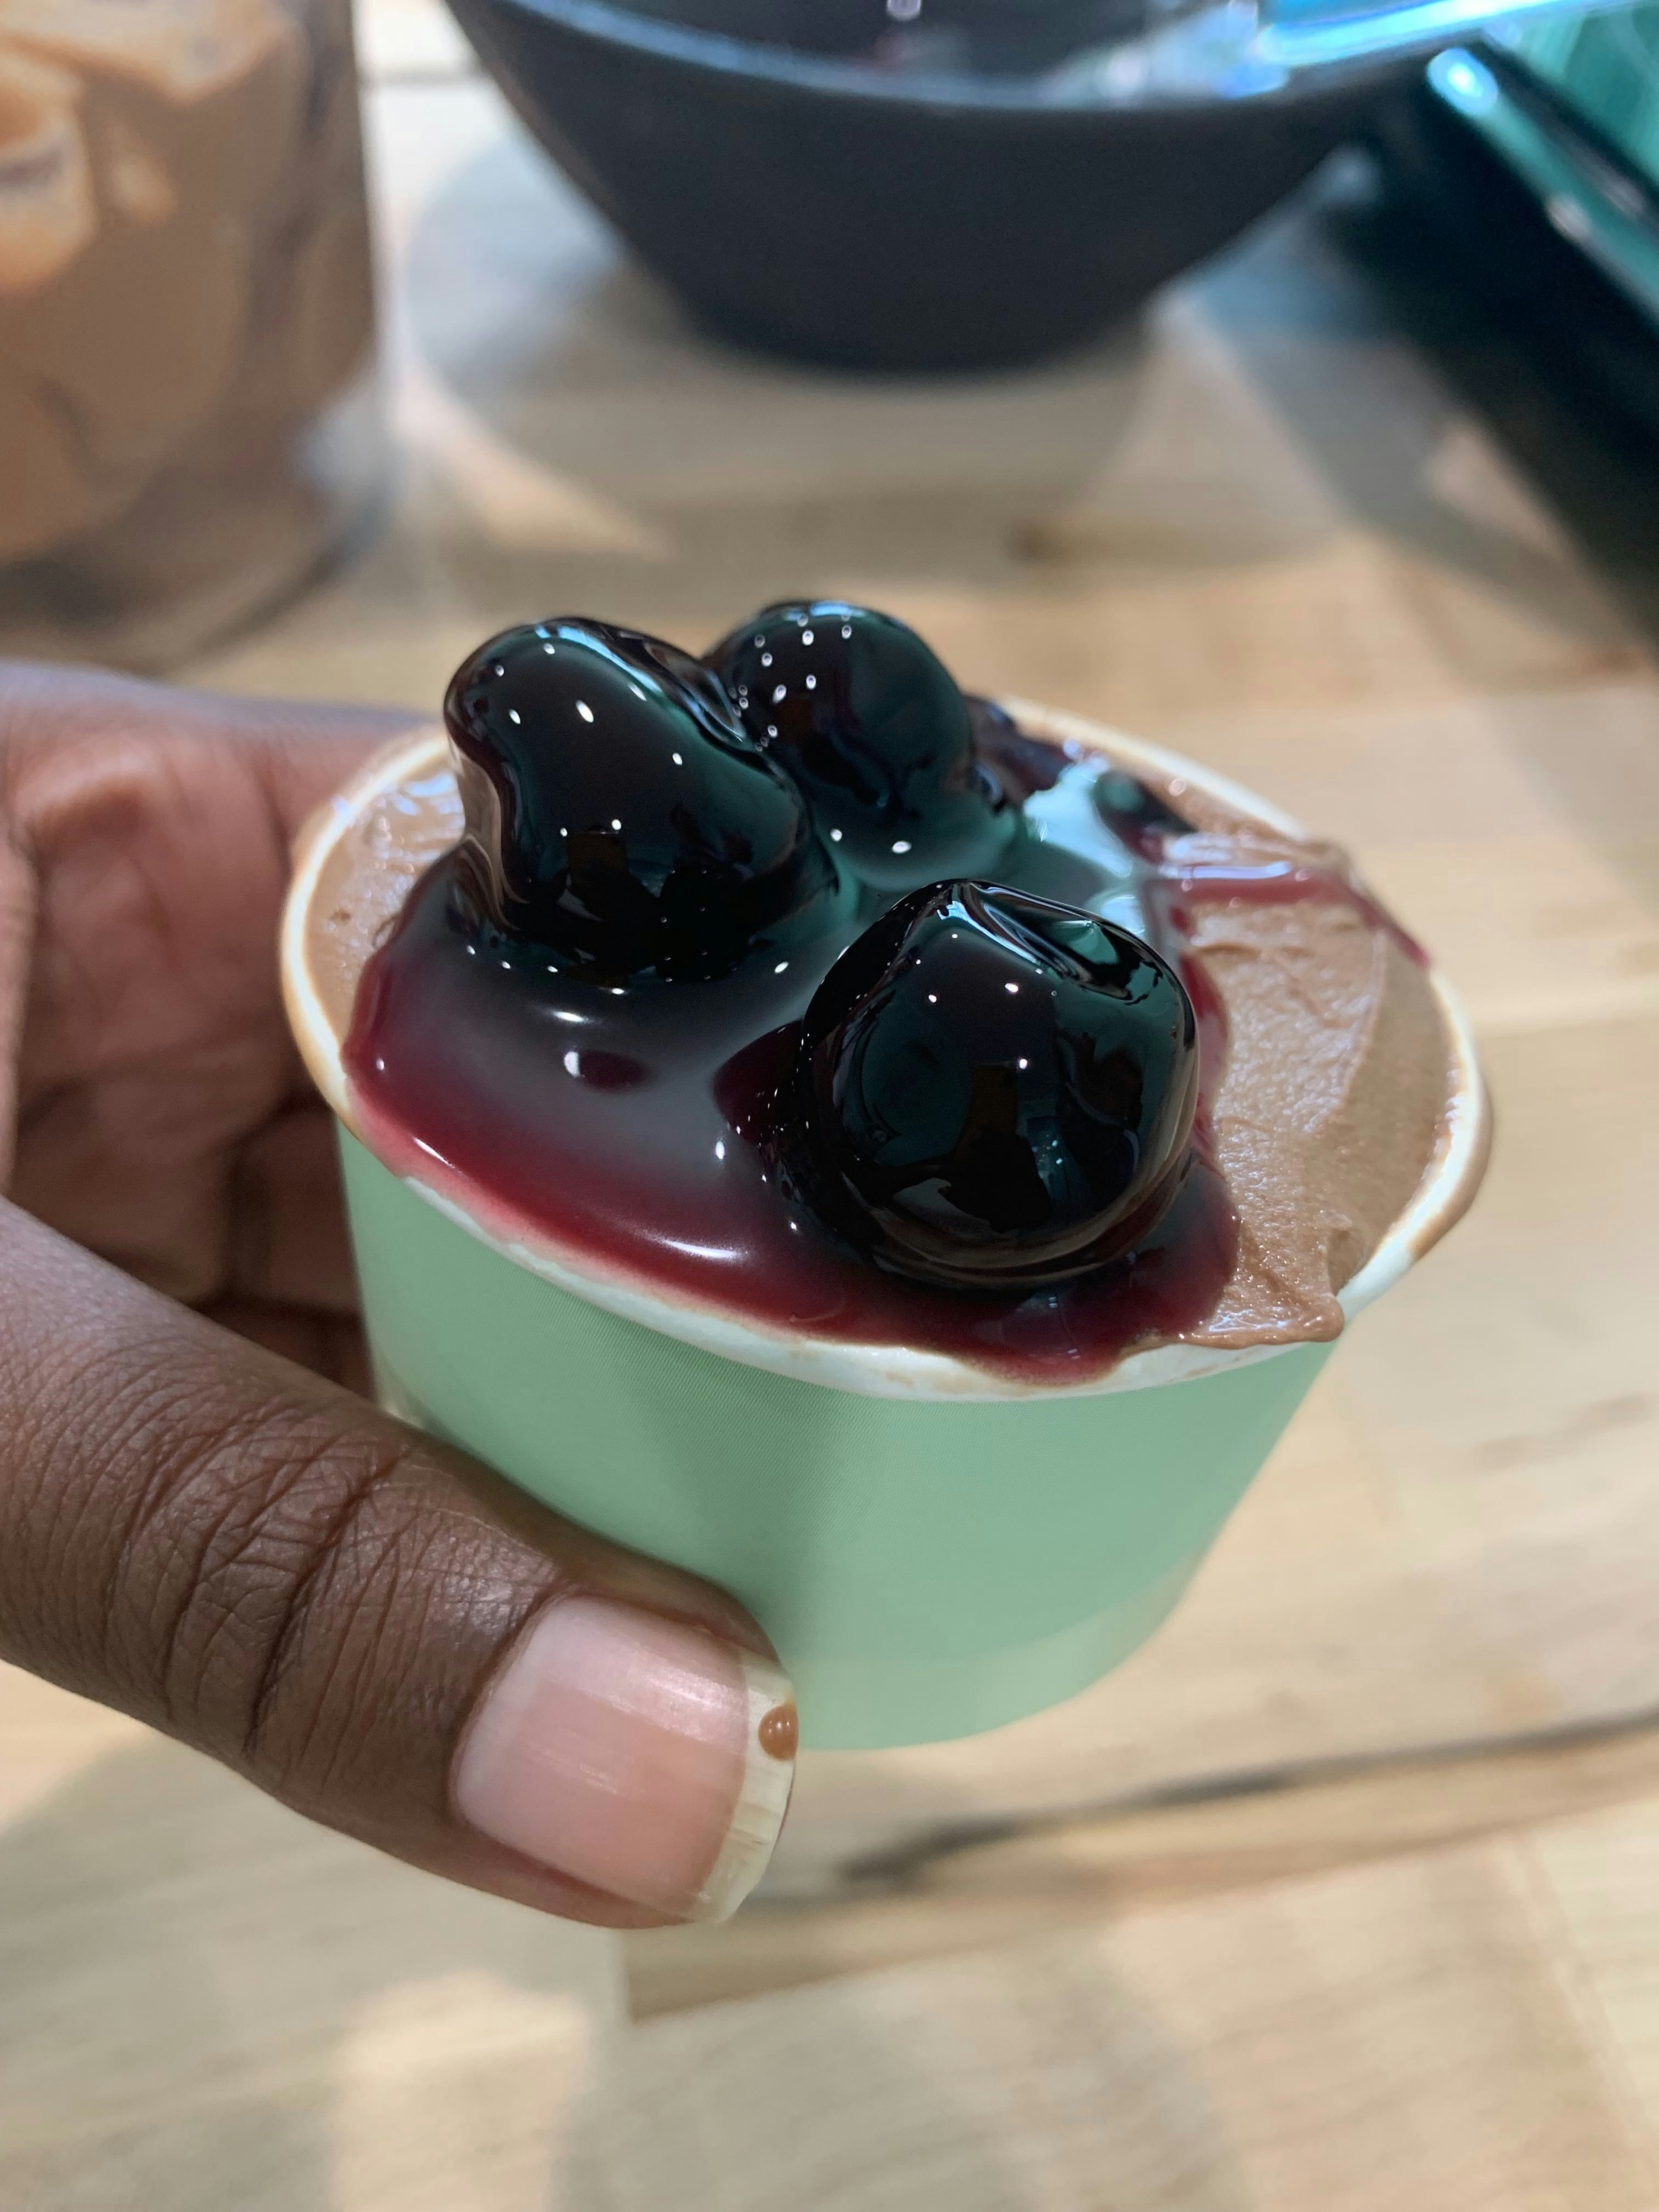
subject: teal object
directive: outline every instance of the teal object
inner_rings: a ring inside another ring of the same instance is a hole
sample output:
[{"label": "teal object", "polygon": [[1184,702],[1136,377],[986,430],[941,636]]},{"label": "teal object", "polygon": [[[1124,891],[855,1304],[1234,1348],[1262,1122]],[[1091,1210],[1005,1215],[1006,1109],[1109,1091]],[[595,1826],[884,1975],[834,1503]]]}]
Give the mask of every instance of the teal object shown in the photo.
[{"label": "teal object", "polygon": [[561,1513],[618,1541],[707,1577],[744,1600],[773,1639],[798,1689],[804,1742],[817,1747],[869,1748],[959,1736],[1000,1725],[1079,1692],[1131,1653],[1167,1616],[1333,1348],[1297,1344],[1195,1378],[1096,1394],[970,1401],[873,1396],[794,1379],[708,1352],[599,1308],[522,1265],[391,1171],[342,1128],[342,1154],[368,1328],[384,1402],[434,1434],[462,1445]]},{"label": "teal object", "polygon": [[1641,176],[1659,183],[1659,7],[1646,0],[1641,5],[1555,16],[1547,21],[1504,23],[1489,28],[1491,41],[1597,133]]},{"label": "teal object", "polygon": [[[1644,197],[1601,159],[1588,159],[1583,141],[1546,112],[1516,96],[1513,88],[1474,52],[1453,49],[1436,58],[1426,72],[1429,86],[1512,169],[1540,204],[1553,228],[1576,246],[1649,321],[1659,322],[1659,234]],[[1659,155],[1659,112],[1651,77],[1632,81],[1622,104],[1607,100],[1595,119],[1613,136],[1617,130],[1629,158],[1650,162]],[[1570,43],[1595,27],[1565,26],[1552,46],[1516,44],[1515,51],[1537,71],[1551,64],[1562,91],[1596,89],[1599,80],[1587,70],[1571,76],[1567,67],[1575,57],[1586,64],[1607,58],[1598,46]],[[1533,39],[1543,41],[1549,27],[1540,25]],[[1614,18],[1607,28],[1633,29]]]}]

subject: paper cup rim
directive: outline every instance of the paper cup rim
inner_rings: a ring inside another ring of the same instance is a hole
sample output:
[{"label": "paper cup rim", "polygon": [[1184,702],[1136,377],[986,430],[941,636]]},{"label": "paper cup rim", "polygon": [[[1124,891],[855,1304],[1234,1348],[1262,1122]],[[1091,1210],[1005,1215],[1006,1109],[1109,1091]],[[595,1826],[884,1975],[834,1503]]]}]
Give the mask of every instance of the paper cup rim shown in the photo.
[{"label": "paper cup rim", "polygon": [[[770,1328],[716,1305],[665,1294],[626,1269],[611,1269],[550,1237],[506,1239],[451,1194],[410,1176],[402,1178],[425,1201],[511,1261],[595,1305],[670,1337],[739,1363],[855,1395],[961,1402],[1092,1395],[1190,1380],[1293,1351],[1305,1340],[1233,1348],[1176,1343],[1128,1354],[1104,1374],[1080,1384],[1024,1383],[947,1355],[905,1346],[848,1343]],[[301,828],[281,933],[282,985],[290,1025],[310,1074],[337,1118],[371,1152],[341,1060],[341,1045],[316,988],[308,959],[308,913],[322,868],[343,833],[374,800],[399,784],[448,764],[447,737],[441,726],[426,726],[378,750]],[[1346,1322],[1384,1293],[1452,1227],[1474,1199],[1490,1144],[1490,1109],[1469,1022],[1456,998],[1432,964],[1428,972],[1446,1034],[1451,1085],[1439,1138],[1417,1189],[1365,1263],[1337,1295]],[[1297,820],[1244,787],[1178,753],[1086,719],[1012,697],[1000,702],[1031,733],[1109,753],[1115,761],[1184,779],[1234,812],[1299,840],[1309,835]]]}]

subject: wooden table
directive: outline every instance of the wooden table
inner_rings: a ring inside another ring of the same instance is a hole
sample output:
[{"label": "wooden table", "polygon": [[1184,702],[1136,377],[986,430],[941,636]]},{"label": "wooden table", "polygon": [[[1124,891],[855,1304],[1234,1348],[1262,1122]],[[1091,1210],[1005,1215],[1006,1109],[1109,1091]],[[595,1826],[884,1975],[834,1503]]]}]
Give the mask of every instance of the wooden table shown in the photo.
[{"label": "wooden table", "polygon": [[231,687],[431,703],[459,654],[492,626],[572,605],[698,642],[783,589],[862,596],[915,620],[975,686],[1045,697],[1189,748],[1340,836],[1439,955],[1474,1012],[1498,1099],[1502,1138],[1486,1198],[1455,1239],[1355,1330],[1168,1630],[1091,1696],[986,1740],[903,1753],[809,1756],[774,1876],[735,1927],[612,1941],[460,1893],[307,1827],[175,1747],[12,1674],[0,1678],[0,2206],[368,2211],[951,2206],[953,2212],[1358,2212],[1370,2206],[1651,2212],[1659,2194],[1659,678],[1595,564],[1419,344],[1377,220],[1338,184],[1090,355],[1025,377],[926,386],[856,384],[734,357],[697,338],[529,149],[420,0],[379,0],[366,21],[401,477],[386,533],[325,589],[190,673]]}]

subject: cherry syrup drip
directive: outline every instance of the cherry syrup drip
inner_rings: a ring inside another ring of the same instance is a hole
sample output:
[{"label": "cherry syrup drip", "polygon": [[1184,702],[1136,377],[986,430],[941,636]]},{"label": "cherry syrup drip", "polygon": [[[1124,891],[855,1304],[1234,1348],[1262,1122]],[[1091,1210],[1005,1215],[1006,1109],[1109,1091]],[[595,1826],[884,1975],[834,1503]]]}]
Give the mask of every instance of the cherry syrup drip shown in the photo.
[{"label": "cherry syrup drip", "polygon": [[[823,1225],[778,1164],[802,1014],[836,953],[892,902],[870,894],[840,941],[714,981],[615,989],[552,968],[536,949],[478,937],[458,890],[457,855],[440,860],[416,885],[392,933],[364,969],[343,1055],[364,1136],[393,1167],[456,1200],[504,1240],[535,1238],[670,1298],[678,1297],[780,1331],[949,1354],[1011,1380],[1049,1385],[1096,1377],[1138,1346],[1190,1337],[1214,1310],[1235,1265],[1237,1223],[1213,1154],[1210,1116],[1227,1046],[1221,998],[1186,941],[1188,902],[1218,896],[1265,901],[1342,896],[1397,936],[1393,925],[1354,887],[1326,871],[1231,874],[1173,868],[1164,848],[1191,827],[1133,778],[1103,768],[1095,799],[1107,842],[1133,854],[1147,934],[1181,974],[1199,1018],[1201,1085],[1189,1170],[1168,1209],[1134,1252],[1092,1273],[1042,1288],[988,1291],[934,1286],[890,1273]],[[998,710],[973,702],[981,755],[1022,805],[1088,759],[1081,752],[1030,738]]]}]

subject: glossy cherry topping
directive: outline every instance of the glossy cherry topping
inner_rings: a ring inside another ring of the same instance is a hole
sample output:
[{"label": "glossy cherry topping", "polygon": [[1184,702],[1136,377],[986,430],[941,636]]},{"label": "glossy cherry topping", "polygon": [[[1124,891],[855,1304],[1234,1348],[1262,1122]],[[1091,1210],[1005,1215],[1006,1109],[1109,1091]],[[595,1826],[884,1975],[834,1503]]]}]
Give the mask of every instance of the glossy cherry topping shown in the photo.
[{"label": "glossy cherry topping", "polygon": [[[1210,1148],[1208,1116],[1226,1054],[1226,1011],[1193,945],[1206,903],[1337,902],[1413,949],[1335,857],[1203,836],[1182,814],[1179,780],[1158,791],[1083,746],[1035,738],[988,702],[966,700],[911,632],[865,611],[819,602],[766,611],[719,649],[720,673],[746,701],[747,728],[713,673],[670,645],[596,623],[556,619],[495,639],[459,672],[447,702],[466,811],[466,836],[414,887],[391,937],[365,966],[343,1053],[359,1126],[381,1158],[450,1196],[507,1239],[532,1237],[655,1291],[813,1338],[939,1351],[1030,1382],[1084,1381],[1141,1345],[1189,1337],[1213,1314],[1235,1262],[1237,1224]],[[778,719],[754,726],[762,653],[784,688]]]},{"label": "glossy cherry topping", "polygon": [[838,902],[839,876],[798,789],[745,732],[718,684],[702,664],[663,641],[593,621],[562,618],[502,633],[472,654],[451,681],[444,713],[457,755],[466,823],[456,892],[476,908],[476,925],[548,952],[557,964],[611,986],[647,976],[666,981],[706,981],[730,973],[748,956],[777,957],[824,925]]},{"label": "glossy cherry topping", "polygon": [[1193,1006],[1176,974],[1145,941],[1097,915],[1006,889],[957,881],[922,889],[902,900],[841,956],[814,996],[802,1024],[802,1105],[788,1160],[823,1216],[883,1263],[923,1279],[988,1289],[1056,1282],[1121,1257],[1162,1216],[1186,1168],[1198,1094],[1198,1033]]},{"label": "glossy cherry topping", "polygon": [[1003,872],[1020,826],[1018,809],[978,753],[970,708],[949,672],[916,634],[892,617],[832,600],[769,605],[730,634],[707,657],[751,737],[786,768],[810,798],[821,829],[864,882],[891,893],[951,877],[994,877]]}]

